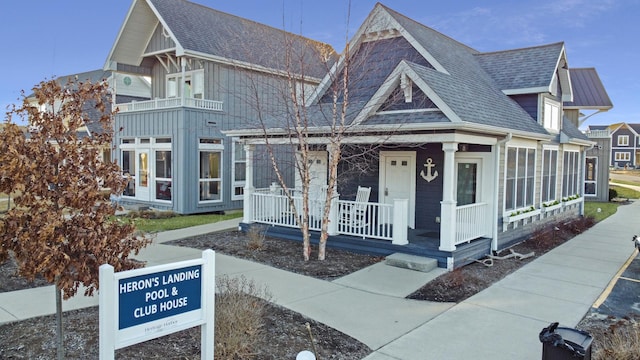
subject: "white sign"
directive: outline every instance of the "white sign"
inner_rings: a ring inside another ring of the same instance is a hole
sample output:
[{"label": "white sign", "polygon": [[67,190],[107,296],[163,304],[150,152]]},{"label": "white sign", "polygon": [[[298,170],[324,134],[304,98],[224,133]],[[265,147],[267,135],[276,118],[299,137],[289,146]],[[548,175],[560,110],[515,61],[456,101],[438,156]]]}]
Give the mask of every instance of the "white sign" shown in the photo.
[{"label": "white sign", "polygon": [[197,326],[202,326],[201,335],[201,359],[213,359],[215,291],[215,253],[211,250],[204,250],[201,259],[197,259],[115,273],[112,266],[105,264],[100,267],[99,313],[100,331],[100,360],[114,359],[114,350]]}]

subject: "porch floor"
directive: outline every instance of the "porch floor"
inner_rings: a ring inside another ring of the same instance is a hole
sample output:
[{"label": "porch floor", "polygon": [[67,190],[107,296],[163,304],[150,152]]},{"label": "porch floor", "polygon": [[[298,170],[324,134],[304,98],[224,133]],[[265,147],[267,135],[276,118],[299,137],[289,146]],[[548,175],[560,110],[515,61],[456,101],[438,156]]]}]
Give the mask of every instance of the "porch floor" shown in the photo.
[{"label": "porch floor", "polygon": [[[389,241],[342,235],[330,236],[327,242],[328,247],[379,256],[385,256],[395,253],[403,253],[437,259],[439,268],[447,268],[448,258],[452,258],[454,269],[490,254],[491,238],[480,238],[467,243],[459,244],[453,252],[439,250],[439,233],[423,229],[409,229],[408,234],[409,245],[394,245]],[[267,236],[302,242],[302,235],[300,229],[275,226],[269,226],[267,230]],[[311,243],[317,245],[319,241],[320,231],[311,231]],[[241,223],[240,227],[245,232],[251,224]]]}]

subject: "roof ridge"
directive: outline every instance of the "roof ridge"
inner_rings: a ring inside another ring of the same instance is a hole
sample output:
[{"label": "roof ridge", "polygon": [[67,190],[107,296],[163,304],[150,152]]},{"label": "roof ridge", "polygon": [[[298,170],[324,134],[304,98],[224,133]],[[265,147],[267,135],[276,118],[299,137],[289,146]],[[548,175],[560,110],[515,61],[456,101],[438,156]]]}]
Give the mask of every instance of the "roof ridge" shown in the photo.
[{"label": "roof ridge", "polygon": [[559,42],[537,45],[528,47],[524,47],[512,49],[508,49],[495,51],[485,52],[478,52],[477,54],[473,54],[480,56],[485,55],[489,55],[503,53],[514,52],[526,50],[530,50],[534,49],[551,47],[559,45],[564,45],[564,41],[559,41]]},{"label": "roof ridge", "polygon": [[393,16],[397,16],[402,17],[424,28],[434,32],[445,38],[462,46],[469,50],[473,53],[478,53],[479,51],[466,44],[463,43],[433,28],[423,24],[405,15],[398,12],[379,2],[375,6],[380,6],[390,13]]}]

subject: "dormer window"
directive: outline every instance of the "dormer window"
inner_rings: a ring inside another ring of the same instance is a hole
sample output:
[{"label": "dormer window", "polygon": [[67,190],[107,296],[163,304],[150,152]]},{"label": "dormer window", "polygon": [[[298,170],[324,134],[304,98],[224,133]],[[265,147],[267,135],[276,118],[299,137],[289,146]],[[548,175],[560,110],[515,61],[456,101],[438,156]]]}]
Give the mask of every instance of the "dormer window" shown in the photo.
[{"label": "dormer window", "polygon": [[555,132],[559,132],[560,128],[560,124],[561,110],[559,102],[549,99],[544,99],[543,126],[547,129]]}]

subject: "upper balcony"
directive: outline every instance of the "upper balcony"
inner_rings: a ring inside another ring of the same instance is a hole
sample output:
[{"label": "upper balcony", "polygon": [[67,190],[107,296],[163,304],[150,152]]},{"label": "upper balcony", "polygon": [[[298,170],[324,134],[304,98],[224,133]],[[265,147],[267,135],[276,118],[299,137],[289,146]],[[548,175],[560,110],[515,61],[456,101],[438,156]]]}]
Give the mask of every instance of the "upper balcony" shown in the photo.
[{"label": "upper balcony", "polygon": [[196,98],[167,98],[161,99],[157,98],[153,100],[141,101],[135,101],[128,103],[117,104],[120,113],[142,111],[146,111],[160,109],[164,109],[181,107],[185,107],[215,111],[223,111],[223,102]]}]

